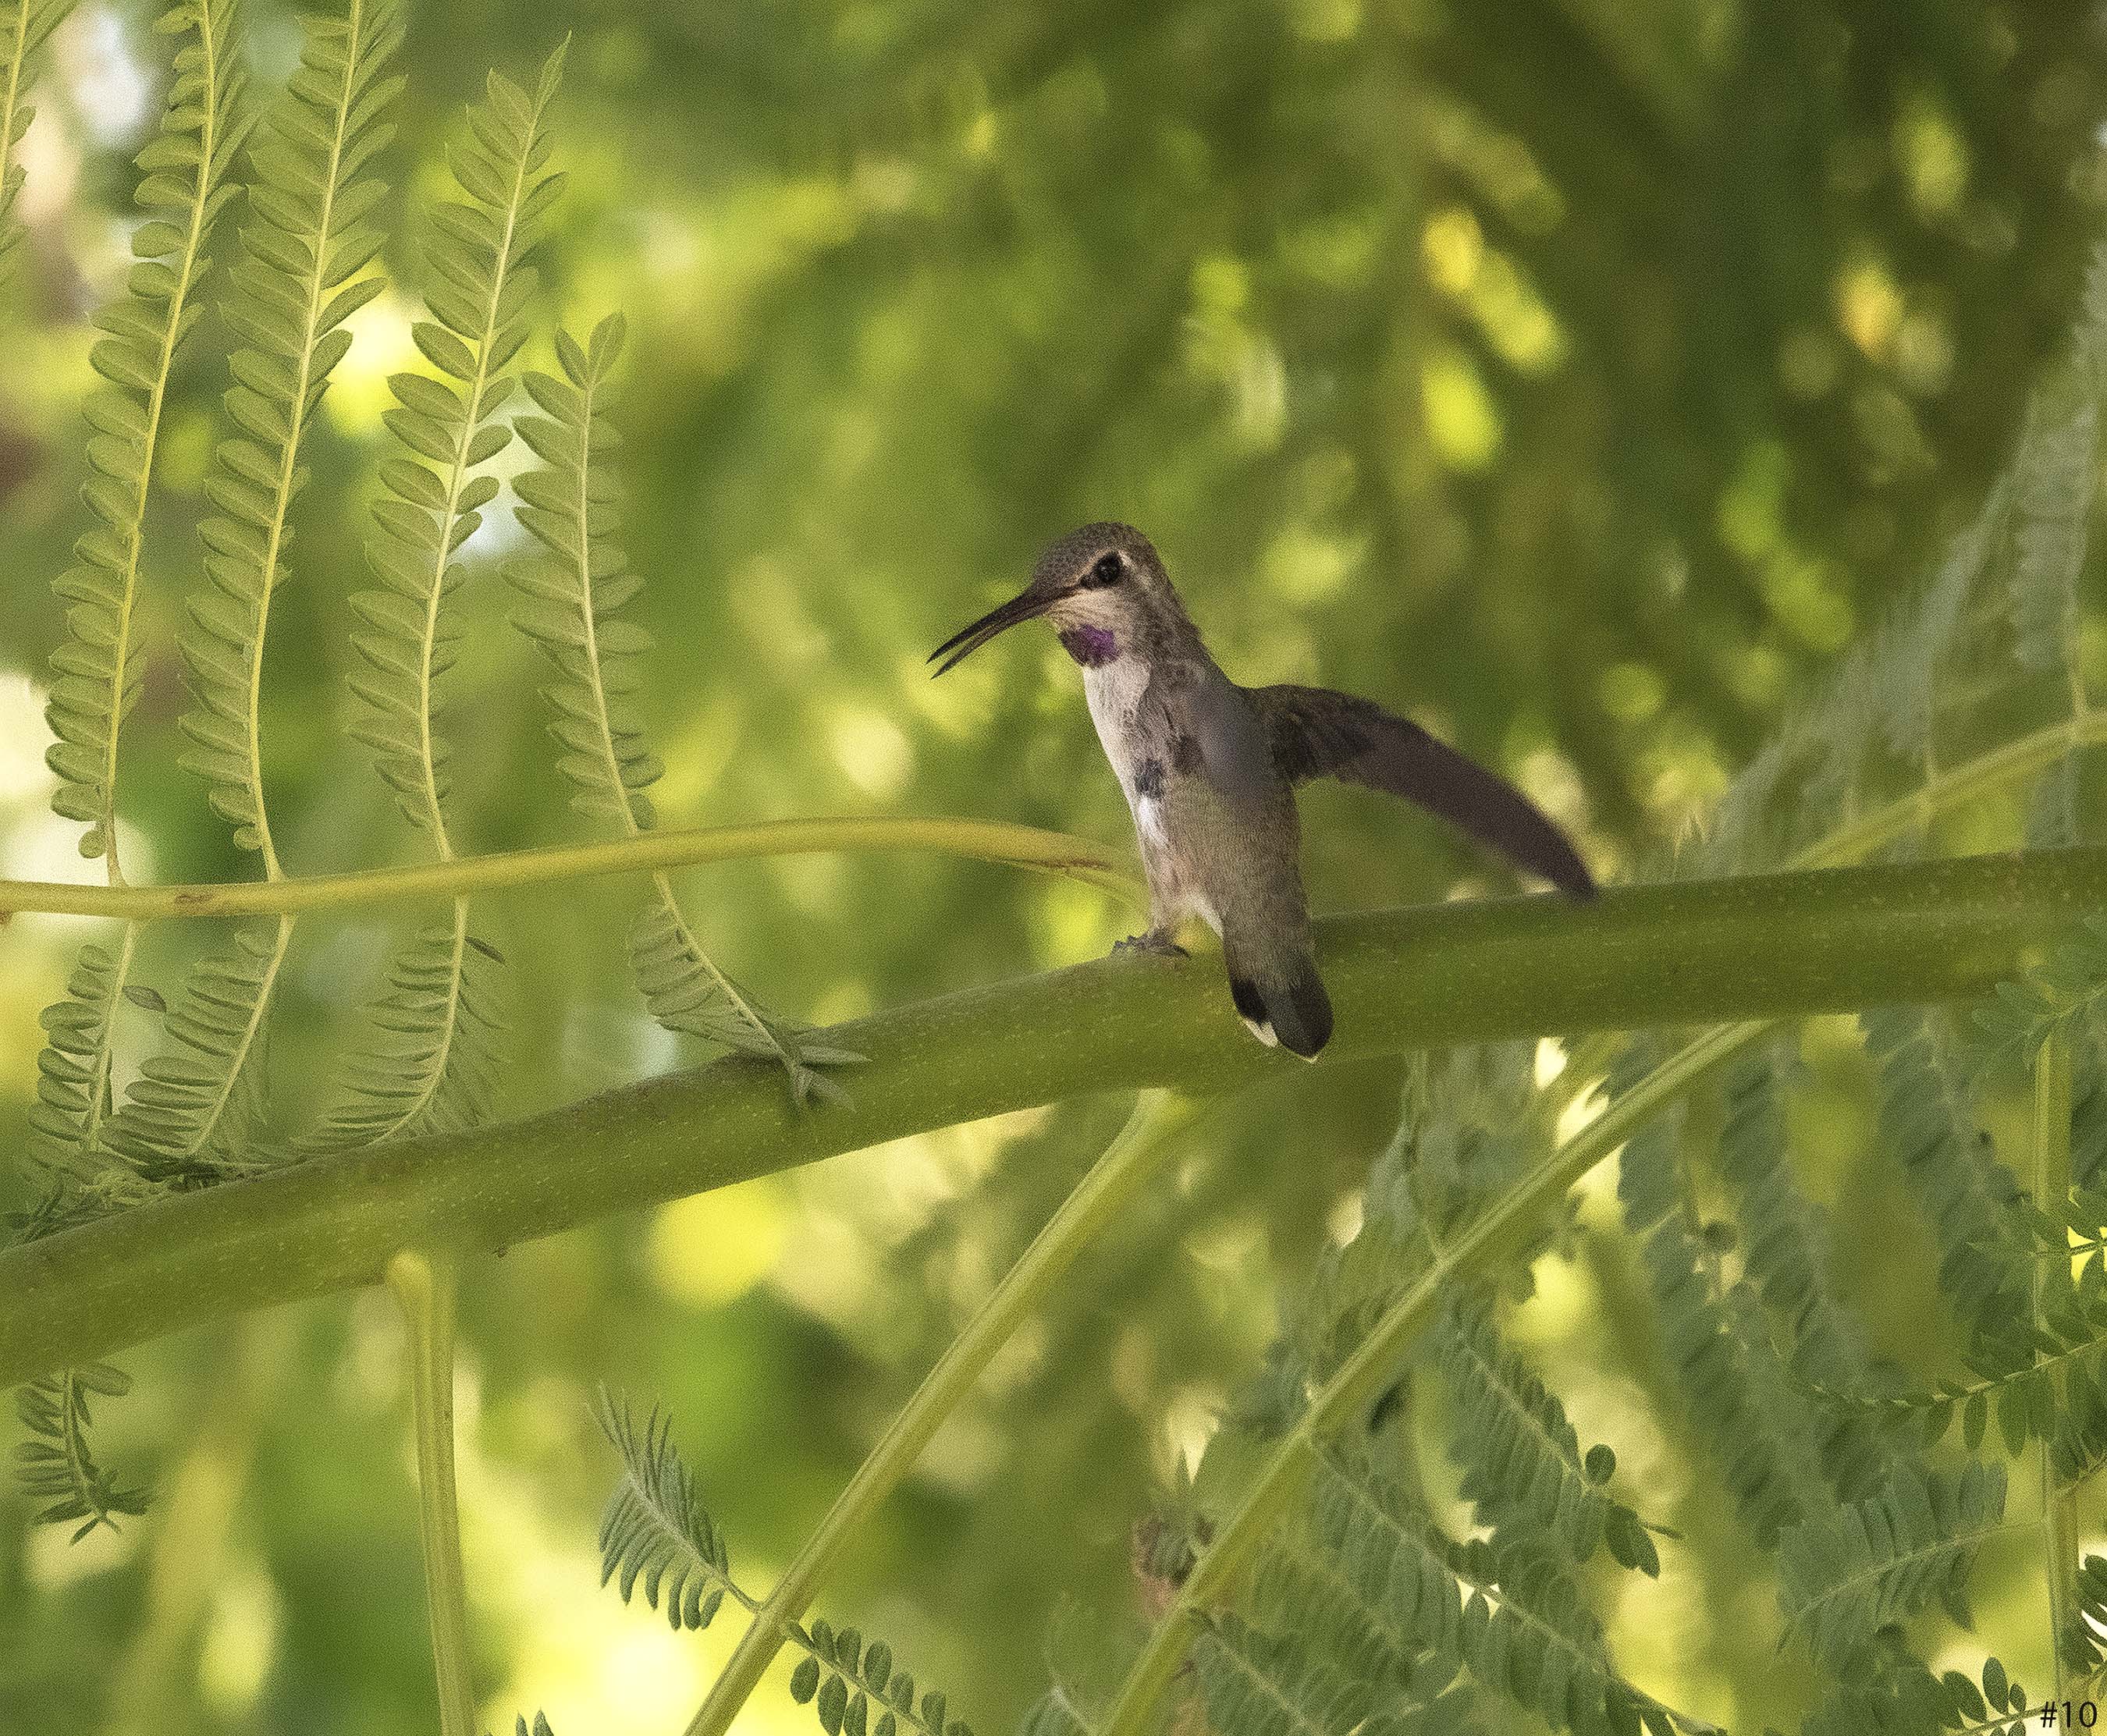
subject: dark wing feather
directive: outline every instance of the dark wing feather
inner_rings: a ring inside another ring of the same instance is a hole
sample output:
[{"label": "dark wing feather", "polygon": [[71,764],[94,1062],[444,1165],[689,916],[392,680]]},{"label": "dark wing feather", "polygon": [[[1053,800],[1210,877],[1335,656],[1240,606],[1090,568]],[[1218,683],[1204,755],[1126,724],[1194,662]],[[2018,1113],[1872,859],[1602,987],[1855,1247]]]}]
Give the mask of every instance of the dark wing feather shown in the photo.
[{"label": "dark wing feather", "polygon": [[1596,883],[1566,836],[1516,787],[1411,723],[1364,699],[1327,689],[1283,685],[1247,690],[1266,727],[1275,763],[1293,784],[1326,774],[1376,788],[1414,801],[1572,895],[1593,896]]}]

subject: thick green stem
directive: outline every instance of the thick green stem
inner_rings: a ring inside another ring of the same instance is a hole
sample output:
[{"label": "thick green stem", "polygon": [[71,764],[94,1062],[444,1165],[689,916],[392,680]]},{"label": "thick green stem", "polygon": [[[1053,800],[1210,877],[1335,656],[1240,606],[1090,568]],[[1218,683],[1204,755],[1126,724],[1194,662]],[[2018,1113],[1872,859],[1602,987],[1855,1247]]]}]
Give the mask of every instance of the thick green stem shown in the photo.
[{"label": "thick green stem", "polygon": [[1132,899],[1140,895],[1121,858],[1098,845],[1060,833],[1004,823],[933,817],[794,819],[747,825],[658,832],[593,844],[546,847],[346,873],[263,881],[175,886],[95,886],[0,880],[0,919],[15,911],[151,920],[182,916],[275,915],[398,902],[417,897],[460,897],[502,889],[749,858],[854,851],[926,850],[1068,876]]},{"label": "thick green stem", "polygon": [[[829,1038],[871,1058],[854,1074],[850,1103],[800,1112],[773,1068],[737,1058],[614,1091],[510,1125],[385,1144],[164,1200],[0,1253],[0,1385],[240,1310],[372,1283],[394,1251],[415,1245],[488,1251],[584,1222],[923,1131],[1089,1092],[1163,1087],[1208,1092],[1301,1063],[1252,1044],[1233,1016],[1216,960],[1117,957],[926,1002],[836,1028]],[[1613,890],[1590,905],[1552,895],[1365,913],[1318,923],[1319,955],[1338,1015],[1327,1063],[1455,1043],[1605,1029],[1772,1019],[1977,994],[2015,972],[2079,916],[2107,908],[2107,849],[2091,849]]]},{"label": "thick green stem", "polygon": [[[2072,1063],[2069,1033],[2060,1025],[2045,1038],[2034,1060],[2033,1194],[2036,1204],[2060,1222],[2067,1209],[2071,1186]],[[2044,1431],[2037,1446],[2044,1541],[2044,1569],[2051,1622],[2056,1702],[2066,1697],[2063,1651],[2073,1621],[2070,1601],[2076,1589],[2078,1563],[2073,1491],[2055,1475],[2050,1433]],[[2067,1270],[2052,1273],[2046,1262],[2037,1262],[2034,1285],[2035,1321],[2038,1326],[2052,1297],[2064,1290],[2069,1278]]]},{"label": "thick green stem", "polygon": [[1188,1100],[1154,1091],[1142,1092],[1122,1129],[901,1411],[764,1602],[688,1729],[688,1736],[723,1736],[785,1640],[785,1624],[801,1619],[845,1541],[910,1470],[941,1422],[967,1394],[993,1357],[1069,1264],[1155,1171],[1197,1110]]},{"label": "thick green stem", "polygon": [[410,1358],[414,1428],[417,1454],[420,1525],[431,1637],[436,1671],[442,1736],[477,1736],[476,1711],[470,1666],[454,1461],[453,1345],[456,1312],[456,1264],[452,1254],[405,1250],[388,1260],[384,1277],[402,1313]]}]

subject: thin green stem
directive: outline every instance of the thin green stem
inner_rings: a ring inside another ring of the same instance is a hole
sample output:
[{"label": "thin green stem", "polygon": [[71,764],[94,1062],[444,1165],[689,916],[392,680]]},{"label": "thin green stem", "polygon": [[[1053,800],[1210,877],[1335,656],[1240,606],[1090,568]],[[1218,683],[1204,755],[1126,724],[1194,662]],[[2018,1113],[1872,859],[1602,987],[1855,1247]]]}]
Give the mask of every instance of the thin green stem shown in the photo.
[{"label": "thin green stem", "polygon": [[846,1542],[910,1470],[939,1424],[967,1395],[993,1357],[1080,1251],[1154,1174],[1199,1110],[1190,1100],[1163,1091],[1140,1092],[1128,1121],[896,1415],[761,1605],[732,1657],[688,1728],[688,1736],[724,1736],[784,1642],[788,1625],[801,1619]]},{"label": "thin green stem", "polygon": [[430,1629],[436,1671],[442,1736],[477,1736],[476,1709],[471,1674],[454,1462],[453,1351],[457,1266],[452,1254],[405,1250],[389,1258],[384,1275],[403,1317],[409,1357],[419,1482],[420,1516]]},{"label": "thin green stem", "polygon": [[[2072,1056],[2068,1029],[2061,1023],[2052,1028],[2035,1056],[2033,1071],[2033,1195],[2036,1204],[2059,1221],[2063,1218],[2071,1191]],[[2065,1698],[2064,1647],[2073,1621],[2072,1599],[2077,1584],[2078,1562],[2073,1490],[2055,1474],[2051,1432],[2043,1431],[2037,1447],[2042,1500],[2044,1559],[2057,1701]],[[2039,1326],[2054,1297],[2069,1286],[2068,1256],[2063,1272],[2054,1271],[2046,1261],[2034,1263],[2033,1299],[2036,1324]]]},{"label": "thin green stem", "polygon": [[[930,1000],[830,1029],[828,1040],[865,1055],[850,1101],[801,1113],[773,1065],[739,1056],[645,1082],[509,1124],[387,1142],[162,1199],[0,1253],[0,1385],[104,1356],[156,1335],[254,1307],[370,1284],[397,1249],[438,1243],[467,1254],[553,1233],[610,1213],[679,1197],[915,1133],[1085,1094],[1159,1087],[1208,1092],[1301,1064],[1252,1043],[1233,1016],[1217,961],[1117,958]],[[2088,849],[1613,890],[1587,906],[1553,895],[1364,913],[1316,924],[1319,956],[1337,1013],[1326,1065],[1424,1047],[1595,1030],[1753,1021],[1976,995],[2014,975],[2079,917],[2107,908],[2107,849]],[[1682,1065],[1693,1074],[1732,1045],[1732,1028]],[[1589,1136],[1621,1120],[1615,1106]],[[1654,1088],[1680,1088],[1673,1070]]]},{"label": "thin green stem", "polygon": [[394,868],[265,881],[168,886],[113,886],[0,880],[0,918],[16,912],[155,920],[176,917],[269,915],[353,908],[425,897],[463,896],[492,890],[744,859],[845,852],[924,850],[1065,876],[1136,902],[1141,895],[1121,856],[1089,841],[1030,827],[956,817],[797,819],[663,832],[591,844],[553,846]]}]

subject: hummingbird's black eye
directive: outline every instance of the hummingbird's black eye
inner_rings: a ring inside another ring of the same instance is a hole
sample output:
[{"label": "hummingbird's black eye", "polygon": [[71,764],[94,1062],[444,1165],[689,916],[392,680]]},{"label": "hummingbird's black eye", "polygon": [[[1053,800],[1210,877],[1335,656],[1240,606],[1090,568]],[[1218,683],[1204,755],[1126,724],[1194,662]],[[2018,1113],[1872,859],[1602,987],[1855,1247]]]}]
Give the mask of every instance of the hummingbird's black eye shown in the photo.
[{"label": "hummingbird's black eye", "polygon": [[1102,554],[1085,572],[1080,581],[1083,588],[1101,588],[1118,583],[1124,576],[1125,567],[1125,557],[1115,550]]}]

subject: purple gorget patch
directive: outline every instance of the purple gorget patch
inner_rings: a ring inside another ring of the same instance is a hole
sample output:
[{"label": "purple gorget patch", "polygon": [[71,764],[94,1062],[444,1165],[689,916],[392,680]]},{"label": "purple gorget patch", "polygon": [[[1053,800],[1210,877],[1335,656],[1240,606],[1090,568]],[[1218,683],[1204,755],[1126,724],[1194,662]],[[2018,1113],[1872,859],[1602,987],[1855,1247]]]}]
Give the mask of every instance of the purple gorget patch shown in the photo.
[{"label": "purple gorget patch", "polygon": [[1064,648],[1076,662],[1087,668],[1099,666],[1116,659],[1119,654],[1116,636],[1112,630],[1094,626],[1085,626],[1061,631],[1059,637]]}]

